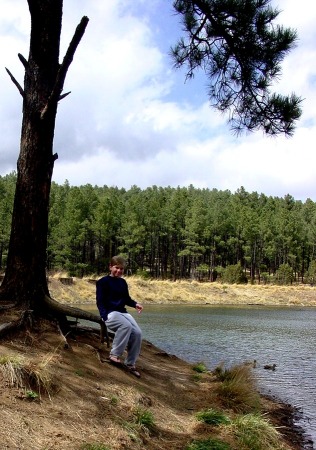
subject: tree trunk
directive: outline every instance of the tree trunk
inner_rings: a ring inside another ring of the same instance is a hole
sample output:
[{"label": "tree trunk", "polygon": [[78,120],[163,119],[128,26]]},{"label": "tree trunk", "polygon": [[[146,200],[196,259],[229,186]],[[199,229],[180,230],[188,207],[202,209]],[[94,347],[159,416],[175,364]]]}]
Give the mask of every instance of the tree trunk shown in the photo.
[{"label": "tree trunk", "polygon": [[[49,301],[49,293],[46,275],[46,259],[50,189],[54,163],[58,155],[53,155],[53,143],[58,101],[68,94],[61,94],[67,72],[76,49],[84,33],[88,20],[85,16],[78,26],[62,63],[59,65],[59,55],[63,0],[28,0],[31,17],[31,32],[29,58],[27,62],[21,54],[19,57],[25,69],[24,90],[8,70],[9,75],[23,97],[23,115],[19,156],[17,166],[17,179],[6,273],[0,291],[0,299],[3,310],[8,303],[19,311],[24,310],[40,316],[56,317],[61,320],[65,319],[66,315],[85,316],[84,312],[73,311],[53,301]],[[101,323],[98,316],[89,315],[92,320]],[[5,329],[10,327],[6,324]]]},{"label": "tree trunk", "polygon": [[[62,16],[62,0],[28,1],[32,22],[29,58],[27,62],[20,56],[25,68],[25,72],[23,96],[23,116],[20,147],[20,152],[17,165],[17,180],[12,220],[7,267],[2,287],[3,295],[21,306],[36,309],[40,307],[40,301],[48,291],[46,276],[46,258],[49,199],[54,160],[53,151],[53,141],[57,108],[57,100],[48,104],[55,86],[59,69],[59,50]],[[45,115],[43,113],[49,104],[49,109]]]}]

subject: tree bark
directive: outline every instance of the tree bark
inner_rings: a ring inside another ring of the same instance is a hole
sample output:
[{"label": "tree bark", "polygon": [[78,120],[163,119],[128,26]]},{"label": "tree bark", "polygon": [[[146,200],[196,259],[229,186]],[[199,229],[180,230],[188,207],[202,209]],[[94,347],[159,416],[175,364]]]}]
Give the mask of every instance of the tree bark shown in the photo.
[{"label": "tree bark", "polygon": [[[50,314],[55,306],[57,314],[78,316],[78,311],[71,314],[69,310],[56,302],[48,303],[49,293],[46,274],[46,259],[50,189],[54,163],[57,158],[53,153],[53,143],[58,101],[66,96],[62,92],[65,78],[77,47],[88,23],[88,18],[83,17],[76,30],[62,64],[59,64],[60,38],[62,25],[62,12],[63,0],[27,0],[31,17],[31,32],[29,56],[28,60],[18,55],[25,69],[24,88],[23,90],[8,70],[9,75],[23,97],[23,115],[19,156],[17,164],[17,178],[7,265],[4,279],[0,289],[0,301],[2,305],[15,303],[17,309],[31,310],[36,314],[44,316]],[[95,316],[92,320],[99,322],[99,318]]]}]

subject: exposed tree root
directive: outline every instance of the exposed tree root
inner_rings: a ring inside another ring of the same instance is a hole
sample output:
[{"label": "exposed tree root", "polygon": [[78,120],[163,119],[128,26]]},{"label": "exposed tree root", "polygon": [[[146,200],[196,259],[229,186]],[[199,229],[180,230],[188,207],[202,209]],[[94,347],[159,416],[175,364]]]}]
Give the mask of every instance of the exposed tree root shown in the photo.
[{"label": "exposed tree root", "polygon": [[5,305],[3,303],[0,307],[0,312],[10,310],[8,309],[13,309],[16,305],[14,303],[10,303]]},{"label": "exposed tree root", "polygon": [[67,340],[67,335],[64,335],[64,334],[61,328],[59,323],[57,324],[58,330],[64,342],[64,348],[68,349],[68,348],[72,349],[71,346]]},{"label": "exposed tree root", "polygon": [[67,305],[62,304],[58,302],[49,296],[45,295],[44,302],[50,311],[54,315],[62,315],[63,317],[68,316],[79,319],[87,320],[96,323],[100,324],[100,339],[102,343],[106,340],[109,346],[109,338],[106,326],[102,319],[98,315],[84,311],[84,310]]},{"label": "exposed tree root", "polygon": [[[0,337],[1,337],[11,332],[13,332],[19,329],[23,326],[24,328],[28,329],[33,327],[34,323],[33,311],[31,310],[23,310],[25,311],[21,311],[14,313],[16,314],[10,316],[10,321],[1,323],[0,326]],[[8,321],[8,318],[4,319]]]},{"label": "exposed tree root", "polygon": [[[67,340],[68,333],[69,334],[74,326],[81,331],[90,331],[93,329],[78,325],[77,319],[80,319],[96,323],[100,325],[100,340],[102,344],[106,340],[108,347],[109,345],[109,335],[105,324],[102,319],[98,315],[85,311],[81,309],[62,304],[47,295],[44,295],[43,303],[41,303],[41,311],[35,311],[15,305],[16,310],[13,308],[2,307],[0,311],[3,315],[3,322],[0,326],[0,337],[23,328],[29,330],[33,328],[35,323],[35,319],[42,317],[47,318],[52,321],[57,323],[57,327],[64,341],[66,347],[71,347]],[[10,309],[11,313],[9,318],[5,316],[5,312],[9,310]],[[77,320],[71,324],[72,323],[66,317],[71,317]]]},{"label": "exposed tree root", "polygon": [[9,333],[10,332],[14,331],[19,328],[20,328],[22,323],[21,319],[18,319],[18,320],[0,324],[0,337],[1,337]]}]

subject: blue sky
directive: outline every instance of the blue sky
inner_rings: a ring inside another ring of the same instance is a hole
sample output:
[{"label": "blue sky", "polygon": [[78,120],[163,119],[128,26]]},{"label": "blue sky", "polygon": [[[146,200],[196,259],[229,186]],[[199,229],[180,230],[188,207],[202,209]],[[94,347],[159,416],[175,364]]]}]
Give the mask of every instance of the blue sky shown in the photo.
[{"label": "blue sky", "polygon": [[[82,16],[87,15],[90,20],[67,76],[64,90],[72,92],[59,105],[53,150],[60,156],[55,163],[53,180],[61,184],[67,179],[72,186],[86,184],[115,186],[129,188],[134,185],[144,188],[151,186],[187,186],[192,183],[195,187],[235,191],[243,185],[247,191],[282,197],[287,194],[304,201],[308,198],[316,200],[316,125],[315,120],[316,80],[316,10],[310,8],[309,0],[301,0],[299,9],[295,0],[274,0],[272,4],[282,10],[278,22],[298,30],[298,47],[284,60],[282,76],[274,90],[283,94],[295,93],[303,98],[303,114],[293,138],[269,138],[258,132],[237,137],[232,134],[224,117],[209,107],[206,90],[207,79],[201,74],[185,83],[184,71],[174,71],[168,51],[182,33],[178,18],[172,10],[172,0],[64,0],[64,15],[60,58],[62,59],[76,27]],[[0,131],[1,135],[0,176],[16,169],[20,136],[22,99],[3,67],[8,68],[23,85],[23,67],[18,58],[18,53],[28,56],[30,21],[26,0],[2,0],[3,13],[0,22],[0,53],[3,69],[0,73]]]}]

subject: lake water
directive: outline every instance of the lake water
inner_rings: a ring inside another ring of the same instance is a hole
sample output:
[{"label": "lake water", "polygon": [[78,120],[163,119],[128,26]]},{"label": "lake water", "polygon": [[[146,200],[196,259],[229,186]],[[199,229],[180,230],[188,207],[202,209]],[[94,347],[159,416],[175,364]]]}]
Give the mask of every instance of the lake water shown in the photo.
[{"label": "lake water", "polygon": [[[316,308],[306,308],[227,307],[180,305],[144,305],[143,314],[135,316],[143,332],[143,337],[158,347],[187,361],[194,363],[203,361],[210,370],[223,363],[227,367],[247,361],[257,360],[257,366],[254,370],[261,392],[275,397],[300,409],[302,416],[298,421],[298,425],[302,426],[316,446],[316,363],[315,356],[316,334]],[[266,364],[276,364],[276,371],[263,369]]]}]

